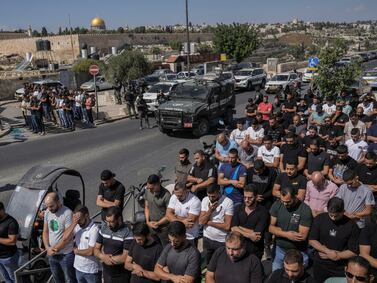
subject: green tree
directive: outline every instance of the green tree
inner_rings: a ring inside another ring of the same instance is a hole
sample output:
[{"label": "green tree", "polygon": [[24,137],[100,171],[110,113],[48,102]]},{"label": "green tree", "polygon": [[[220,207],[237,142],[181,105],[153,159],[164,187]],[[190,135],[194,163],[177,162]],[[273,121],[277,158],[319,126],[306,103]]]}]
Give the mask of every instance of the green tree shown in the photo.
[{"label": "green tree", "polygon": [[183,50],[182,49],[182,43],[178,40],[172,40],[169,42],[169,46],[170,46],[172,50],[179,51]]},{"label": "green tree", "polygon": [[158,47],[153,47],[151,51],[152,54],[156,55],[161,54],[161,49]]},{"label": "green tree", "polygon": [[119,27],[117,30],[118,33],[124,33],[125,32],[123,27]]},{"label": "green tree", "polygon": [[136,50],[129,50],[124,52],[117,56],[113,57],[109,60],[108,67],[105,75],[108,81],[114,83],[115,79],[116,78],[126,84],[128,81],[137,79],[146,75],[150,73],[151,68],[150,64],[145,57],[140,51]]},{"label": "green tree", "polygon": [[89,67],[92,65],[98,65],[101,73],[105,73],[106,71],[105,64],[101,61],[93,59],[82,59],[78,61],[77,61],[72,68],[72,70],[76,73],[88,73],[89,71]]},{"label": "green tree", "polygon": [[46,36],[48,36],[48,33],[46,27],[42,27],[41,31],[41,35],[45,37]]},{"label": "green tree", "polygon": [[40,37],[41,35],[37,30],[33,30],[32,35],[34,37]]},{"label": "green tree", "polygon": [[209,45],[204,43],[201,43],[197,45],[197,52],[201,54],[205,54],[214,52],[213,51],[213,48]]},{"label": "green tree", "polygon": [[293,45],[289,46],[289,54],[290,54],[297,60],[301,61],[305,59],[305,48],[303,43],[298,45]]},{"label": "green tree", "polygon": [[318,67],[318,76],[315,77],[315,82],[318,86],[322,93],[326,96],[336,96],[341,92],[348,89],[352,85],[359,75],[361,70],[359,64],[351,64],[344,66],[337,66],[336,64],[346,53],[346,49],[342,40],[335,40],[332,44],[322,49],[319,56],[320,60]]},{"label": "green tree", "polygon": [[215,52],[220,53],[224,53],[238,62],[240,62],[247,57],[248,57],[259,47],[261,43],[259,35],[257,30],[247,24],[234,23],[229,25],[223,24],[218,24],[214,31],[213,41],[214,47]]},{"label": "green tree", "polygon": [[58,35],[62,35],[62,29],[63,28],[59,27]]}]

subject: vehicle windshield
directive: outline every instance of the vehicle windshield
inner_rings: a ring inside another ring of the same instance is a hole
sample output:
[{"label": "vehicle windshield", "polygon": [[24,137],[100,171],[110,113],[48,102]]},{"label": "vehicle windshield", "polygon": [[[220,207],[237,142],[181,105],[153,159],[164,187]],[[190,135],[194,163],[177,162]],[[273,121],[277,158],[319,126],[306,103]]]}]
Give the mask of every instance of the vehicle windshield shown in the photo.
[{"label": "vehicle windshield", "polygon": [[234,74],[237,76],[250,76],[252,73],[252,71],[244,71],[240,70],[242,71],[238,71]]},{"label": "vehicle windshield", "polygon": [[[20,238],[25,239],[29,238],[35,217],[43,198],[46,191],[44,190],[39,190],[27,189],[21,186],[17,186],[13,193],[9,203],[6,210],[8,214],[13,216],[15,218],[19,225],[20,230],[19,235]],[[27,200],[27,202],[24,201]]]},{"label": "vehicle windshield", "polygon": [[377,71],[368,71],[370,72],[366,72],[362,75],[365,77],[377,77]]},{"label": "vehicle windshield", "polygon": [[276,75],[270,80],[273,81],[288,81],[288,75]]},{"label": "vehicle windshield", "polygon": [[[103,77],[99,76],[96,77],[96,82],[98,82],[100,80],[105,79]],[[92,78],[92,79],[87,82],[94,82],[94,78]]]},{"label": "vehicle windshield", "polygon": [[205,100],[207,98],[208,92],[208,88],[204,86],[194,82],[187,82],[189,83],[180,84],[172,94],[172,97],[176,98],[193,99]]},{"label": "vehicle windshield", "polygon": [[148,91],[150,93],[159,93],[162,89],[163,93],[168,93],[170,91],[171,85],[163,84],[159,85],[155,85],[151,87]]},{"label": "vehicle windshield", "polygon": [[232,78],[232,74],[230,73],[223,73],[222,76],[224,79],[231,79]]},{"label": "vehicle windshield", "polygon": [[317,72],[316,70],[306,70],[306,74],[313,74]]},{"label": "vehicle windshield", "polygon": [[166,77],[167,80],[173,80],[177,79],[177,75],[173,74],[167,74]]}]

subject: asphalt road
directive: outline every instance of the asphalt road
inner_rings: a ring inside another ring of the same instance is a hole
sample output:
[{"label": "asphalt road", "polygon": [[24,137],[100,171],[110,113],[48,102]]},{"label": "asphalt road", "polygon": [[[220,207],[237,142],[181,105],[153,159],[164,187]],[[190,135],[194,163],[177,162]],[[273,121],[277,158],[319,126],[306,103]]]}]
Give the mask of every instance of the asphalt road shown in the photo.
[{"label": "asphalt road", "polygon": [[[116,173],[116,178],[126,186],[135,185],[145,181],[148,175],[164,165],[166,169],[163,174],[165,179],[174,180],[174,166],[178,159],[178,151],[185,146],[192,152],[202,147],[200,141],[187,133],[177,133],[172,137],[160,133],[158,128],[139,130],[139,120],[127,120],[101,125],[94,129],[90,129],[69,133],[50,135],[21,143],[10,144],[0,147],[0,199],[7,203],[13,186],[32,166],[39,164],[60,164],[78,170],[83,176],[86,187],[86,203],[92,213],[99,211],[94,202],[98,191],[100,172],[105,169],[109,169]],[[236,93],[237,116],[242,115],[248,98],[255,96],[255,92]],[[62,191],[78,187],[79,182],[70,179],[59,183],[59,187]],[[130,209],[126,209],[127,217],[130,213]],[[154,124],[154,118],[151,118],[152,124]]]}]

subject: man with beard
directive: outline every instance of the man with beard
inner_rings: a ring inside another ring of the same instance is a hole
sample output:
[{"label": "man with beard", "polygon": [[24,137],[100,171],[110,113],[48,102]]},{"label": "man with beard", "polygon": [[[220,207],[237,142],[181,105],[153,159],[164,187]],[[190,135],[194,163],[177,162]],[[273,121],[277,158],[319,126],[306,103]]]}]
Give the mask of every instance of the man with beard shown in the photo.
[{"label": "man with beard", "polygon": [[294,114],[297,110],[297,104],[295,100],[294,101],[293,96],[291,93],[287,93],[287,98],[283,104],[281,111],[283,114],[284,112],[284,120],[287,121],[288,125],[292,123],[292,118]]},{"label": "man with beard", "polygon": [[359,164],[355,171],[359,177],[359,179],[363,184],[368,185],[373,191],[376,199],[377,187],[377,155],[373,152],[368,152],[365,156],[363,164]]},{"label": "man with beard", "polygon": [[277,176],[273,189],[273,194],[276,198],[280,198],[281,194],[281,189],[287,187],[293,188],[298,198],[302,201],[304,200],[305,196],[307,183],[307,179],[302,175],[298,173],[297,165],[297,161],[294,159],[290,160],[287,160],[285,172],[282,173]]},{"label": "man with beard", "polygon": [[150,283],[154,282],[159,281],[159,277],[154,273],[154,268],[162,251],[162,246],[150,234],[148,226],[144,223],[136,223],[133,228],[133,233],[134,239],[131,244],[125,263],[125,268],[131,272],[131,278],[130,283]]},{"label": "man with beard", "polygon": [[265,128],[264,135],[268,135],[272,137],[273,141],[273,144],[276,146],[280,146],[282,142],[281,141],[281,140],[284,135],[284,130],[282,126],[278,125],[276,116],[275,115],[271,115],[269,119],[269,123]]},{"label": "man with beard", "polygon": [[267,283],[277,283],[275,282],[284,283],[319,283],[312,278],[305,270],[303,262],[303,255],[298,251],[293,249],[286,252],[284,259],[284,269],[279,269],[273,272],[266,282]]},{"label": "man with beard", "polygon": [[312,179],[307,184],[305,199],[305,203],[311,208],[313,216],[314,217],[326,211],[327,205],[329,200],[336,195],[338,191],[338,187],[332,182],[324,178],[323,173],[316,171],[312,175]]},{"label": "man with beard", "polygon": [[331,123],[331,119],[330,117],[326,117],[324,120],[324,125],[320,128],[319,133],[319,135],[323,140],[328,141],[330,136],[334,136],[335,137],[337,141],[341,141],[343,138],[343,131],[336,126]]},{"label": "man with beard", "polygon": [[227,136],[223,133],[222,133],[217,136],[217,139],[215,153],[215,157],[219,162],[219,166],[221,166],[221,165],[229,162],[228,155],[229,151],[232,149],[237,149],[238,146],[236,142],[232,140],[229,140]]},{"label": "man with beard", "polygon": [[168,241],[167,233],[168,221],[166,217],[166,210],[168,206],[171,196],[170,192],[165,188],[161,186],[161,182],[159,176],[153,174],[148,177],[147,184],[147,190],[145,190],[145,205],[144,212],[145,210],[146,223],[150,229],[152,233],[158,237],[160,241],[163,246],[167,245]]},{"label": "man with beard", "polygon": [[290,127],[293,126],[295,134],[300,137],[304,137],[306,133],[307,125],[301,121],[301,116],[297,114],[293,116],[293,122],[290,126]]},{"label": "man with beard", "polygon": [[233,201],[221,194],[219,185],[214,184],[207,189],[207,197],[203,198],[199,220],[199,224],[204,226],[203,235],[203,248],[207,264],[209,263],[212,256],[216,249],[224,246],[226,235],[230,230],[233,213]]},{"label": "man with beard", "polygon": [[166,219],[170,222],[178,221],[182,222],[185,226],[187,230],[187,239],[195,245],[197,244],[197,239],[199,235],[199,226],[198,219],[200,214],[201,208],[201,203],[199,199],[186,188],[185,184],[181,183],[176,183],[174,189],[174,193],[171,197],[166,212]]},{"label": "man with beard", "polygon": [[267,209],[258,203],[257,198],[258,194],[258,190],[256,186],[250,184],[245,187],[244,192],[244,203],[236,207],[234,215],[232,221],[232,231],[240,233],[245,239],[246,245],[246,249],[251,253],[255,255],[260,259],[262,258],[264,249],[264,237],[269,224],[269,214]]},{"label": "man with beard", "polygon": [[59,283],[70,282],[68,283],[76,282],[75,273],[73,266],[74,257],[73,250],[73,242],[62,237],[65,231],[72,223],[72,212],[66,207],[62,205],[57,193],[51,191],[46,197],[44,202],[47,209],[44,216],[43,234],[42,235],[43,243],[47,251],[47,254],[52,274],[55,282]]},{"label": "man with beard", "polygon": [[327,278],[334,277],[341,277],[344,273],[344,267],[348,259],[358,254],[358,244],[359,230],[354,221],[344,215],[345,213],[343,200],[335,196],[334,198],[330,199],[327,206],[328,213],[322,213],[315,218],[312,225],[309,237],[309,243],[315,250],[313,260],[314,261],[313,270],[314,278],[319,282],[324,282]]},{"label": "man with beard", "polygon": [[119,181],[114,178],[115,174],[109,170],[104,170],[101,174],[101,184],[100,184],[96,202],[97,206],[101,207],[102,211],[101,215],[103,222],[106,216],[106,212],[108,208],[113,206],[117,206],[123,209],[123,206],[125,190],[124,186]]},{"label": "man with beard", "polygon": [[249,98],[248,101],[248,103],[245,108],[246,126],[246,128],[250,127],[256,115],[257,107],[257,106],[254,102],[252,98]]},{"label": "man with beard", "polygon": [[324,148],[324,141],[318,134],[318,128],[315,126],[310,126],[307,134],[302,140],[302,144],[304,148],[308,150],[309,146],[313,140],[317,140],[319,142],[319,146],[322,148]]},{"label": "man with beard", "polygon": [[273,145],[273,141],[271,137],[267,135],[268,136],[264,136],[263,140],[263,144],[262,146],[258,148],[257,157],[259,159],[263,161],[265,165],[266,166],[270,168],[278,168],[280,159],[280,149],[276,146]]},{"label": "man with beard", "polygon": [[325,143],[325,150],[329,155],[330,160],[333,160],[336,155],[337,157],[337,153],[336,149],[339,145],[339,142],[337,141],[335,136],[330,135]]},{"label": "man with beard", "polygon": [[280,172],[285,172],[287,160],[297,159],[298,161],[298,171],[300,171],[304,170],[307,158],[307,152],[304,148],[298,141],[297,136],[293,133],[288,133],[285,138],[286,143],[281,146],[280,155],[280,162],[279,166]]},{"label": "man with beard", "polygon": [[74,267],[76,270],[76,278],[79,283],[84,283],[88,282],[99,283],[101,282],[101,278],[100,265],[97,258],[94,255],[94,249],[98,235],[99,230],[97,226],[90,218],[89,211],[87,207],[80,205],[76,207],[73,217],[72,224],[64,231],[63,239],[68,241],[74,238],[75,244],[73,251],[75,255],[74,263]]},{"label": "man with beard", "polygon": [[277,200],[270,209],[271,220],[270,221],[269,232],[275,236],[275,255],[273,259],[272,266],[273,271],[283,268],[284,257],[287,251],[291,249],[296,249],[300,251],[304,258],[304,265],[307,266],[309,261],[307,249],[308,245],[307,240],[312,222],[312,214],[310,208],[304,203],[296,197],[295,190],[290,187],[283,187],[281,193],[280,200]]},{"label": "man with beard", "polygon": [[220,186],[224,186],[223,191],[224,195],[225,195],[231,199],[235,205],[243,201],[243,189],[246,183],[246,178],[247,174],[245,166],[241,164],[238,160],[238,153],[237,149],[232,149],[229,151],[228,158],[229,162],[222,165],[219,170],[218,183]]},{"label": "man with beard", "polygon": [[113,206],[106,211],[106,222],[102,226],[98,236],[94,251],[94,255],[102,262],[103,276],[104,283],[129,283],[130,281],[131,273],[123,267],[128,254],[128,251],[132,242],[133,238],[132,232],[128,226],[123,222],[121,209],[119,207]]},{"label": "man with beard", "polygon": [[250,144],[251,143],[247,140],[243,140],[239,149],[239,161],[248,169],[253,167],[254,166],[254,162],[257,157],[258,147],[254,145]]},{"label": "man with beard", "polygon": [[348,217],[352,219],[356,222],[360,229],[364,228],[366,220],[365,218],[371,214],[373,206],[375,205],[374,197],[372,192],[368,186],[360,183],[359,178],[354,171],[350,170],[344,171],[343,178],[345,184],[341,185],[336,196],[344,200],[345,213]]},{"label": "man with beard", "polygon": [[324,124],[324,120],[329,116],[324,110],[323,112],[323,108],[321,104],[320,104],[316,106],[316,111],[311,113],[311,114],[308,119],[308,126],[315,126],[318,128],[322,128],[320,127]]},{"label": "man with beard", "polygon": [[346,170],[350,169],[354,170],[357,168],[358,164],[355,160],[348,155],[348,150],[347,146],[343,145],[339,145],[336,150],[337,152],[337,156],[332,159],[329,165],[329,174],[328,176],[330,180],[339,186],[343,184],[344,183],[343,178],[343,174]]},{"label": "man with beard", "polygon": [[194,154],[194,158],[195,162],[188,174],[187,181],[188,182],[187,186],[190,187],[192,193],[194,193],[201,201],[207,194],[207,188],[211,185],[215,183],[217,178],[217,171],[215,167],[206,159],[205,153],[201,150],[197,150]]},{"label": "man with beard", "polygon": [[186,239],[186,227],[181,221],[174,221],[169,224],[168,235],[170,244],[165,247],[162,252],[155,267],[154,271],[161,280],[165,280],[171,282],[194,283],[200,283],[200,254],[196,247],[191,242]]},{"label": "man with beard", "polygon": [[352,129],[357,128],[360,130],[360,134],[363,140],[365,139],[366,133],[366,124],[361,121],[360,121],[358,116],[356,112],[354,112],[350,114],[350,122],[349,120],[346,124],[345,122],[344,132],[345,138],[346,141],[352,138],[351,135],[351,133]]},{"label": "man with beard", "polygon": [[304,174],[307,178],[309,181],[312,177],[312,172],[317,171],[321,172],[324,176],[327,176],[329,169],[329,157],[327,153],[319,147],[319,143],[317,140],[313,140],[309,146],[308,160],[307,167],[304,171]]},{"label": "man with beard", "polygon": [[184,148],[179,151],[179,161],[176,165],[175,167],[175,171],[176,177],[175,182],[179,182],[186,183],[188,174],[191,168],[191,163],[189,160],[189,150],[185,148]]},{"label": "man with beard", "polygon": [[209,265],[207,266],[206,279],[206,283],[227,283],[231,282],[236,283],[247,283],[251,282],[256,283],[261,283],[263,278],[262,266],[259,260],[255,255],[251,254],[247,251],[244,237],[239,232],[232,232],[227,235],[225,244],[226,246],[218,249],[214,254]]}]

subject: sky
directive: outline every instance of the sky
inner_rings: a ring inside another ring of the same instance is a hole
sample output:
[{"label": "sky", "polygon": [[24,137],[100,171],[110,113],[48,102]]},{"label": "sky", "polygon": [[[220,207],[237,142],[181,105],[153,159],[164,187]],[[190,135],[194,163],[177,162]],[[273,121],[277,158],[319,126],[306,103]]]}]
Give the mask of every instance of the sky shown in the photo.
[{"label": "sky", "polygon": [[[40,30],[43,25],[48,31],[57,32],[59,27],[69,26],[68,21],[70,14],[72,27],[80,26],[89,28],[91,19],[96,16],[100,16],[105,20],[107,28],[115,29],[121,26],[162,25],[185,24],[185,0],[94,0],[33,0],[0,0],[0,29],[9,30],[21,28],[26,29],[30,24],[33,29]],[[294,18],[298,18],[305,21],[318,21],[349,22],[359,20],[377,20],[377,0],[371,0],[189,0],[189,20],[194,24],[208,23],[209,24],[238,22],[265,23],[288,22]]]}]

